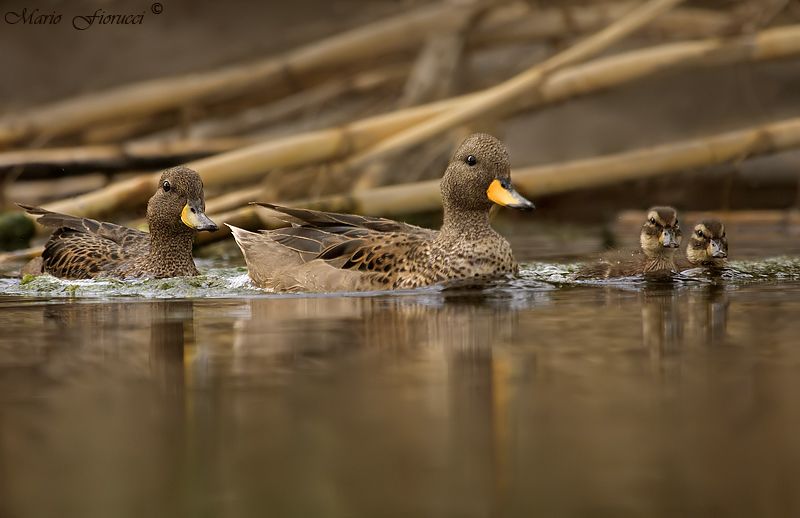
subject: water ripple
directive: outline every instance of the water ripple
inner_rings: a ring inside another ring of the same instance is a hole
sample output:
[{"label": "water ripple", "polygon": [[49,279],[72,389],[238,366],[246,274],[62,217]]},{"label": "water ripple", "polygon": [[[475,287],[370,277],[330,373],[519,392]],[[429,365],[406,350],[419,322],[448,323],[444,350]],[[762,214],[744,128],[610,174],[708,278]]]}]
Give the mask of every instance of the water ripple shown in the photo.
[{"label": "water ripple", "polygon": [[[476,290],[488,299],[528,301],[560,286],[612,285],[631,289],[661,283],[667,286],[696,285],[700,283],[717,283],[740,284],[758,282],[800,281],[800,258],[779,257],[755,261],[735,261],[722,271],[713,273],[701,268],[692,269],[658,280],[641,276],[596,280],[576,280],[575,276],[580,263],[565,264],[534,262],[522,265],[519,276],[500,279],[479,287],[448,286],[398,292],[397,295],[418,294],[423,292],[467,294]],[[201,276],[152,280],[65,280],[46,275],[22,279],[0,277],[0,290],[3,294],[24,296],[93,298],[134,297],[161,299],[180,298],[231,298],[279,295],[267,290],[257,288],[251,282],[244,267],[207,268]],[[355,294],[359,296],[386,295],[386,292]]]}]

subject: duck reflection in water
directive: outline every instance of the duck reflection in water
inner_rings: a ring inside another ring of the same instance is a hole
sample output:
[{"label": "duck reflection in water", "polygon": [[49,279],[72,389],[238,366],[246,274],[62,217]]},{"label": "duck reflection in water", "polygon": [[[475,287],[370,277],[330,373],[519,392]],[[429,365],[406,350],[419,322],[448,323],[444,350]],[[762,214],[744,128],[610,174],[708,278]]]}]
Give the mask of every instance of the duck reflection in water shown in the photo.
[{"label": "duck reflection in water", "polygon": [[700,345],[715,346],[723,344],[727,336],[728,314],[730,302],[727,286],[723,283],[713,283],[701,288],[687,290],[686,314],[687,339],[691,345]]},{"label": "duck reflection in water", "polygon": [[[47,360],[51,370],[69,369],[76,356],[89,365],[99,366],[114,358],[114,368],[133,374],[147,372],[157,380],[162,388],[174,393],[182,392],[184,384],[184,358],[185,346],[193,344],[193,303],[189,301],[154,301],[118,304],[88,303],[62,304],[44,307],[42,315],[43,333],[59,339],[48,340]],[[92,329],[90,340],[87,334],[87,329]]]},{"label": "duck reflection in water", "polygon": [[641,304],[643,343],[650,351],[660,357],[679,352],[683,346],[711,346],[721,344],[725,339],[728,320],[727,317],[729,302],[725,286],[714,283],[699,287],[679,288],[661,285],[646,287],[641,294]]},{"label": "duck reflection in water", "polygon": [[160,382],[163,390],[174,395],[182,395],[185,388],[185,375],[184,360],[187,346],[193,347],[193,303],[186,301],[166,301],[154,305],[151,311],[150,340],[150,360],[153,373]]},{"label": "duck reflection in water", "polygon": [[[431,292],[417,295],[377,297],[255,299],[248,301],[249,313],[235,324],[235,359],[232,365],[239,377],[268,369],[285,383],[303,384],[324,375],[327,402],[347,400],[347,405],[336,405],[336,416],[317,424],[333,437],[344,437],[364,426],[405,415],[408,425],[395,429],[391,437],[373,437],[374,445],[416,444],[405,452],[435,451],[441,461],[463,475],[448,482],[446,489],[455,496],[463,494],[465,488],[485,488],[486,493],[473,496],[474,506],[502,500],[502,489],[508,485],[511,416],[516,396],[516,381],[530,369],[530,360],[515,360],[504,346],[518,336],[519,315],[514,299],[471,292]],[[420,433],[415,424],[420,414],[434,413],[446,425],[443,434]],[[429,465],[431,459],[413,456],[396,461],[401,465]],[[315,408],[325,401],[306,402]],[[469,449],[474,455],[459,454]],[[395,390],[398,385],[408,389]]]},{"label": "duck reflection in water", "polygon": [[660,357],[678,350],[682,342],[683,334],[683,323],[680,311],[679,294],[672,287],[646,287],[641,294],[642,333],[644,346],[650,351]]}]

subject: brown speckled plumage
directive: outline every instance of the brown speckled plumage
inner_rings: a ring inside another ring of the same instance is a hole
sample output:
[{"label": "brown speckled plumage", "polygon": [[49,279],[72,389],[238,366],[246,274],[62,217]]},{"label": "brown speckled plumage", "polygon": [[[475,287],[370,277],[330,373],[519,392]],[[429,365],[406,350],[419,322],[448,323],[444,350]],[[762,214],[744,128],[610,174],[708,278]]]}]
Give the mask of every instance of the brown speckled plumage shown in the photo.
[{"label": "brown speckled plumage", "polygon": [[[150,228],[149,233],[110,223],[56,213],[35,207],[22,206],[28,213],[39,216],[38,223],[56,229],[46,244],[41,259],[41,271],[58,277],[72,279],[99,278],[159,278],[198,275],[192,256],[192,243],[197,230],[216,230],[216,226],[205,216],[202,180],[196,172],[185,167],[176,167],[163,172],[157,190],[148,202],[147,217]],[[182,220],[184,205],[190,211],[194,229]]]},{"label": "brown speckled plumage", "polygon": [[[291,291],[352,291],[414,288],[449,281],[490,278],[518,272],[518,266],[507,241],[490,227],[489,216],[492,201],[487,197],[487,190],[494,181],[503,182],[504,189],[518,197],[510,186],[510,169],[507,152],[503,144],[490,135],[478,134],[468,137],[454,154],[441,183],[445,221],[439,232],[385,219],[290,208],[261,204],[288,217],[291,227],[255,233],[232,227],[234,236],[246,259],[250,276],[261,287]],[[519,197],[507,205],[517,208],[533,208],[531,203]]]},{"label": "brown speckled plumage", "polygon": [[676,210],[671,207],[652,207],[647,212],[647,216],[640,233],[640,249],[632,251],[615,251],[604,255],[597,263],[585,266],[578,273],[578,278],[611,278],[645,274],[669,274],[678,270],[675,263],[674,252],[679,246],[681,238],[681,232]]}]

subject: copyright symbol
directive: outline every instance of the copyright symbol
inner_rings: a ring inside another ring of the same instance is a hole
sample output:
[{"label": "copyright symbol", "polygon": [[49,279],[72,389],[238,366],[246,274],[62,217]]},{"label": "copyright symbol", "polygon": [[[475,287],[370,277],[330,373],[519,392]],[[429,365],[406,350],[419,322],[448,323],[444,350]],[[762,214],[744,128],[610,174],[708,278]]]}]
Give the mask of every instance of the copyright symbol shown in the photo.
[{"label": "copyright symbol", "polygon": [[163,11],[163,6],[160,2],[156,2],[151,5],[151,11],[152,13],[157,15],[162,13]]}]

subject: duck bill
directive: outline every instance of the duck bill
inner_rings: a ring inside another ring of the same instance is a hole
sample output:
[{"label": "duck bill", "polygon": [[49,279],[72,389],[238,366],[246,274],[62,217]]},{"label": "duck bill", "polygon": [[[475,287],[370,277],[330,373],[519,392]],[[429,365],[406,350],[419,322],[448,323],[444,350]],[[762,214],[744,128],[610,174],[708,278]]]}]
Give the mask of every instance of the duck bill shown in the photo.
[{"label": "duck bill", "polygon": [[533,203],[525,198],[515,190],[510,181],[506,179],[502,180],[498,179],[494,179],[487,190],[487,195],[490,200],[495,203],[502,206],[523,210],[533,210],[535,207]]},{"label": "duck bill", "polygon": [[661,243],[664,248],[679,248],[679,241],[677,237],[673,231],[666,228],[662,233],[661,238]]},{"label": "duck bill", "polygon": [[201,208],[201,204],[196,202],[188,202],[183,208],[181,214],[181,221],[187,226],[198,231],[208,231],[212,232],[218,230],[218,226],[209,218]]},{"label": "duck bill", "polygon": [[707,251],[712,258],[719,259],[727,258],[727,251],[720,241],[716,240],[711,240],[708,246]]}]

